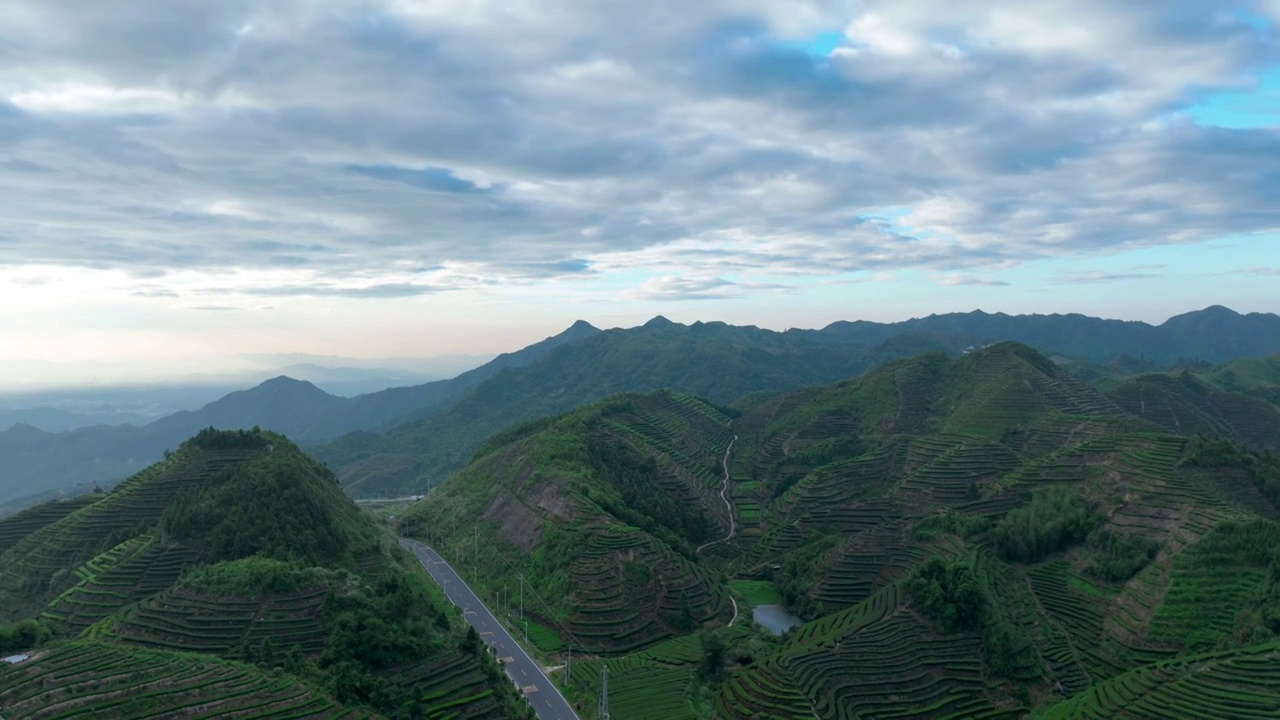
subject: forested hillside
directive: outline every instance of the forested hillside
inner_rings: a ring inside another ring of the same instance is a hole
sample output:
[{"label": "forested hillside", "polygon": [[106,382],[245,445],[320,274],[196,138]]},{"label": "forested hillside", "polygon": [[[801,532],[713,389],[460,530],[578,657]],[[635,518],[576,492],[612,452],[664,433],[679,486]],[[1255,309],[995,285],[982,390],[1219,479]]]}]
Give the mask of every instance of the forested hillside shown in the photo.
[{"label": "forested hillside", "polygon": [[264,431],[218,431],[207,428],[164,459],[110,491],[39,506],[0,521],[0,618],[7,651],[28,650],[30,660],[0,667],[0,705],[6,717],[60,718],[71,712],[102,718],[172,717],[193,711],[219,717],[425,717],[445,710],[457,717],[511,717],[521,706],[479,643],[385,530],[348,500],[331,473],[280,435]]},{"label": "forested hillside", "polygon": [[[1047,709],[1056,717],[1113,717],[1122,706],[1135,717],[1270,717],[1280,713],[1280,675],[1259,669],[1278,651],[1269,642],[1280,627],[1273,565],[1280,540],[1280,459],[1225,432],[1183,434],[1092,388],[1027,346],[1005,342],[956,359],[937,352],[890,363],[856,379],[794,392],[751,396],[728,408],[672,392],[617,396],[550,421],[531,423],[491,439],[468,467],[413,508],[401,526],[453,555],[499,603],[523,577],[538,644],[550,653],[597,651],[603,658],[576,666],[570,692],[592,699],[604,664],[613,669],[610,691],[616,718],[1021,717]],[[779,639],[750,628],[748,609],[772,597],[806,622]],[[1189,667],[1206,667],[1189,694]]]}]

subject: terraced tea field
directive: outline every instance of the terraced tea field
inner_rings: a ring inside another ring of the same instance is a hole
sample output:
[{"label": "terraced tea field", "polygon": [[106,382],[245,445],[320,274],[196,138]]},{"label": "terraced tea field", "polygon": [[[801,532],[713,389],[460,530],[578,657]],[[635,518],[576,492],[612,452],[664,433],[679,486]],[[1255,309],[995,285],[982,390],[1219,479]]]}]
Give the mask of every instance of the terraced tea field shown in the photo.
[{"label": "terraced tea field", "polygon": [[297,593],[258,599],[226,597],[208,597],[183,589],[174,589],[147,600],[123,612],[110,628],[109,635],[133,644],[162,649],[194,651],[243,660],[256,661],[259,648],[266,639],[283,654],[296,647],[310,657],[326,648],[329,634],[324,616],[324,604],[328,588],[318,587]]},{"label": "terraced tea field", "polygon": [[[578,663],[575,673],[590,695],[598,691],[600,668],[610,666],[614,718],[691,717],[711,712],[691,701],[710,692],[715,711],[726,718],[1009,718],[1033,716],[1052,703],[1135,682],[1160,696],[1133,717],[1228,717],[1237,690],[1241,717],[1266,716],[1274,692],[1265,681],[1252,696],[1246,686],[1196,686],[1209,696],[1199,706],[1180,694],[1177,663],[1188,652],[1266,640],[1280,614],[1270,554],[1194,562],[1226,527],[1280,516],[1270,499],[1280,476],[1260,478],[1263,458],[1225,469],[1191,460],[1213,448],[1162,428],[1160,418],[1131,415],[1125,396],[1106,397],[1029,348],[1005,342],[952,360],[938,353],[896,362],[850,381],[791,393],[743,399],[737,417],[672,393],[612,398],[527,435],[438,490],[458,508],[538,508],[537,528],[553,537],[562,565],[537,569],[564,582],[571,633],[606,658]],[[726,488],[737,534],[700,554],[647,518],[624,512],[601,513],[624,480],[565,462],[543,476],[519,463],[543,443],[589,455],[593,444],[622,441],[654,461],[652,492],[707,515],[724,532],[723,504],[707,503],[718,486],[717,455],[734,435]],[[791,613],[810,620],[779,638],[749,635],[749,617],[726,629],[725,588],[771,588]],[[687,659],[661,655],[698,627],[727,641],[724,675],[712,683],[695,672],[698,645],[686,644]],[[1212,418],[1219,435],[1240,424],[1223,405]],[[1108,717],[1121,703],[1095,707],[1077,717]],[[1265,525],[1239,531],[1276,539],[1280,529]],[[566,487],[577,504],[565,511],[555,502]],[[501,575],[511,569],[492,565],[476,571]],[[520,551],[542,556],[536,538]],[[423,505],[422,519],[446,522]]]},{"label": "terraced tea field", "polygon": [[582,540],[584,548],[569,566],[573,600],[578,611],[567,620],[568,628],[590,652],[628,652],[671,637],[673,619],[687,614],[692,622],[703,622],[725,611],[728,605],[727,590],[710,579],[705,569],[657,544],[644,533],[611,526],[600,526],[588,530]]},{"label": "terraced tea field", "polygon": [[1179,658],[1132,670],[1114,679],[1090,688],[1076,697],[1051,708],[1043,715],[1048,720],[1066,720],[1076,718],[1134,720],[1166,720],[1170,718],[1202,718],[1206,720],[1238,720],[1280,717],[1280,643],[1267,643],[1225,652]]},{"label": "terraced tea field", "polygon": [[24,537],[100,499],[99,495],[90,493],[70,499],[41,504],[34,507],[25,509],[11,516],[0,519],[0,554],[2,554]]},{"label": "terraced tea field", "polygon": [[[621,720],[699,720],[706,715],[695,707],[692,694],[696,687],[695,677],[702,652],[699,639],[691,634],[654,645],[647,649],[627,656],[573,663],[571,687],[585,694],[592,704],[598,702],[603,666],[610,668],[609,689],[611,715]],[[736,633],[742,637],[747,632],[740,627]]]},{"label": "terraced tea field", "polygon": [[313,718],[352,720],[375,717],[372,713],[346,708],[289,676],[277,677],[246,665],[218,660],[207,656],[122,648],[103,643],[77,642],[44,652],[19,665],[0,667],[0,706],[7,717],[40,720],[58,718],[176,718],[275,718],[279,720]]},{"label": "terraced tea field", "polygon": [[41,616],[74,635],[105,617],[139,600],[158,593],[175,583],[192,559],[191,550],[180,546],[169,546],[152,535],[143,535],[120,545],[96,557],[77,570],[80,581],[52,601]]},{"label": "terraced tea field", "polygon": [[797,628],[790,642],[776,655],[734,674],[717,695],[718,708],[727,718],[746,718],[964,717],[1018,717],[1020,708],[999,708],[987,697],[978,638],[971,636],[939,638],[903,605],[903,597],[891,588],[852,608]]},{"label": "terraced tea field", "polygon": [[262,451],[238,448],[215,451],[191,448],[146,469],[122,483],[107,495],[27,535],[14,544],[3,556],[7,572],[0,574],[0,616],[20,617],[37,605],[41,606],[85,578],[64,571],[91,561],[98,555],[139,534],[139,527],[144,530],[157,527],[166,508],[179,492],[209,480],[223,469],[244,461]]}]

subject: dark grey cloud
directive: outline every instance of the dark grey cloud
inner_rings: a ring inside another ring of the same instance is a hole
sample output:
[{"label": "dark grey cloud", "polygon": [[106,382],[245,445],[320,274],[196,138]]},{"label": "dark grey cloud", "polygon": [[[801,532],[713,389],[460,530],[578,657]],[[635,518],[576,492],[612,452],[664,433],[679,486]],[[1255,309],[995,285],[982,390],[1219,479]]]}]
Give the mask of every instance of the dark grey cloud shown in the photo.
[{"label": "dark grey cloud", "polygon": [[[377,0],[328,3],[172,0],[93,5],[71,0],[11,2],[0,44],[0,265],[45,264],[117,269],[160,280],[176,271],[294,272],[294,280],[264,279],[242,289],[249,294],[389,298],[642,268],[668,278],[639,292],[647,297],[719,297],[785,289],[723,279],[756,272],[776,277],[921,268],[990,286],[987,269],[1038,259],[1183,243],[1280,228],[1280,131],[1202,128],[1175,114],[1207,93],[1227,88],[1280,55],[1275,28],[1260,30],[1222,3],[1006,2],[884,2],[728,0],[558,4]],[[831,57],[816,58],[778,41],[846,28],[849,38]],[[1101,273],[1108,280],[1146,278],[1139,273]]]}]

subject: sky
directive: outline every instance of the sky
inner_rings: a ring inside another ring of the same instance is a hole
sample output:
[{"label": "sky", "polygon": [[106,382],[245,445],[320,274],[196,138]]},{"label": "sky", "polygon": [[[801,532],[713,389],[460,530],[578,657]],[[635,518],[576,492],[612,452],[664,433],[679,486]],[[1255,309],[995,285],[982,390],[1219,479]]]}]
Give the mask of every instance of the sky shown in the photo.
[{"label": "sky", "polygon": [[783,329],[856,319],[888,321],[953,311],[1072,312],[1152,322],[1217,303],[1245,312],[1280,312],[1280,0],[1067,1],[617,0],[144,0],[92,4],[74,0],[0,0],[0,357],[8,383],[40,384],[43,366],[96,363],[121,380],[209,371],[247,353],[304,353],[368,358],[501,353],[541,339],[583,318],[600,327],[633,326],[659,313],[680,322],[715,320]]}]

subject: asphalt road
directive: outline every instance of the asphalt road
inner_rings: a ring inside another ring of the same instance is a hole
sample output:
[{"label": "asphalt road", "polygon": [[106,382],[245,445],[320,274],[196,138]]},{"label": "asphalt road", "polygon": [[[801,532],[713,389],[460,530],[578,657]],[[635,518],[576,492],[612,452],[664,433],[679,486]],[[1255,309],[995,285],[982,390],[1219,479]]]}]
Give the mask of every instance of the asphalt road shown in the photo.
[{"label": "asphalt road", "polygon": [[523,693],[541,720],[579,720],[578,716],[541,667],[517,642],[447,562],[431,548],[415,540],[400,538],[400,545],[412,551],[432,577],[442,585],[449,600],[463,611],[464,617],[500,660],[508,676]]}]

